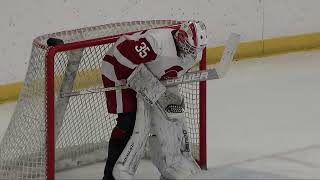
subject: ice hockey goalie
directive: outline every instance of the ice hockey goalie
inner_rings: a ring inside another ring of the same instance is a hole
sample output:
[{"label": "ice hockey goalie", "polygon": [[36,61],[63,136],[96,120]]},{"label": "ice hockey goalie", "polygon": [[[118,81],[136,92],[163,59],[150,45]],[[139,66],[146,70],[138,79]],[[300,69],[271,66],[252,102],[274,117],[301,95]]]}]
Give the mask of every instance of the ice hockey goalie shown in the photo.
[{"label": "ice hockey goalie", "polygon": [[149,141],[152,161],[159,170],[163,178],[168,179],[186,179],[201,171],[191,154],[185,122],[183,97],[179,93],[177,87],[166,87],[161,84],[160,80],[181,76],[200,60],[202,56],[202,50],[206,47],[207,41],[206,26],[200,21],[188,21],[181,24],[180,28],[160,28],[147,30],[130,35],[125,35],[119,38],[116,43],[112,46],[104,58],[101,69],[103,82],[105,87],[112,87],[121,85],[125,85],[130,88],[106,92],[108,112],[118,114],[117,123],[113,130],[109,141],[108,156],[105,168],[103,180],[122,179],[133,179],[135,173],[143,153],[146,142]]}]

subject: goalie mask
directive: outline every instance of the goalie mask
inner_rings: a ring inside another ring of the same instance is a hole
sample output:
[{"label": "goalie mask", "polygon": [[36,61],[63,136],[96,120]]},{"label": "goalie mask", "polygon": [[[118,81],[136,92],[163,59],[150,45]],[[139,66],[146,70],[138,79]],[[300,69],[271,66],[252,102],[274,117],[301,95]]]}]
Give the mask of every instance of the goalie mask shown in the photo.
[{"label": "goalie mask", "polygon": [[206,47],[207,43],[207,34],[206,27],[204,23],[200,21],[188,21],[183,23],[182,23],[180,27],[176,33],[175,32],[175,37],[178,49],[181,56],[191,55],[192,57],[196,57],[198,53],[204,49]]}]

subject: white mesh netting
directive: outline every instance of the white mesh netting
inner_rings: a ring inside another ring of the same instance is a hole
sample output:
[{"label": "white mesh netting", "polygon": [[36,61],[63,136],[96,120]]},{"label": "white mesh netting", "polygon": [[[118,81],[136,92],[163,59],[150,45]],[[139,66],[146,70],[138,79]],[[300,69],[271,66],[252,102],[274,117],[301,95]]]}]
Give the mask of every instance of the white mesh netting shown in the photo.
[{"label": "white mesh netting", "polygon": [[[46,40],[50,37],[55,37],[64,40],[65,43],[76,42],[80,43],[84,40],[92,40],[98,38],[152,28],[177,24],[177,21],[164,21],[142,21],[111,24],[45,35],[37,38],[33,44],[30,60],[24,84],[17,103],[12,119],[0,145],[0,179],[46,179],[46,157],[47,153],[46,146],[47,109],[46,102],[45,62],[48,49],[46,45]],[[77,91],[88,88],[103,87],[100,72],[100,67],[102,59],[107,50],[111,47],[112,43],[93,46],[89,46],[77,51],[80,63],[76,70],[75,77],[71,86],[66,85],[65,79],[68,73],[68,65],[72,58],[72,51],[59,52],[55,55],[54,64],[54,77],[55,87],[53,90],[55,95],[56,113],[56,121],[61,121],[60,125],[56,125],[56,130],[57,133],[55,149],[56,157],[55,165],[57,171],[84,165],[105,160],[106,156],[108,140],[112,129],[115,123],[116,115],[107,113],[106,102],[104,92],[75,96],[66,99],[59,97],[59,92],[64,86],[71,87],[71,92]],[[190,143],[193,147],[194,158],[199,159],[199,100],[200,96],[199,89],[199,83],[193,83],[180,86],[181,93],[184,95],[186,104],[186,116],[188,120],[187,124],[189,131],[190,139]],[[61,119],[57,120],[58,115]]]}]

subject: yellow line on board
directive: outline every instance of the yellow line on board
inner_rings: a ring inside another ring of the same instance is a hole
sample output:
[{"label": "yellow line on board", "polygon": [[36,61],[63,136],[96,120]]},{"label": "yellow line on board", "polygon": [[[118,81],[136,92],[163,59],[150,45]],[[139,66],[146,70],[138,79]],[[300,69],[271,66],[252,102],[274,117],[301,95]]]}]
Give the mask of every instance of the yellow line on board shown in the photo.
[{"label": "yellow line on board", "polygon": [[[235,54],[235,59],[240,60],[245,60],[243,59],[262,57],[274,55],[283,54],[291,52],[304,51],[316,49],[320,48],[320,32],[316,32],[318,33],[313,33],[305,34],[290,36],[279,37],[270,39],[253,41],[244,42],[240,43],[240,44]],[[223,51],[224,46],[218,46],[220,47],[208,48],[207,53],[207,60],[208,64],[213,64],[219,61]]]},{"label": "yellow line on board", "polygon": [[23,83],[21,82],[16,82],[14,83],[7,84],[3,85],[0,85],[0,104],[6,103],[9,102],[16,101],[19,95]]},{"label": "yellow line on board", "polygon": [[[290,52],[302,51],[311,50],[315,49],[320,48],[320,32],[315,33],[301,34],[300,35],[288,36],[274,38],[263,40],[252,41],[244,42],[240,43],[235,55],[235,60],[244,60],[250,58],[262,57],[267,56],[282,54]],[[18,97],[23,84],[22,81],[18,82],[0,85],[0,104],[9,102],[16,101]],[[222,46],[207,48],[207,64],[214,64],[219,61],[223,51],[224,47]],[[82,83],[81,80],[76,81],[76,87],[78,86],[80,89],[83,84],[89,85],[87,81]],[[93,71],[93,75],[97,73],[97,71]],[[93,81],[93,83],[97,83],[97,81]]]}]

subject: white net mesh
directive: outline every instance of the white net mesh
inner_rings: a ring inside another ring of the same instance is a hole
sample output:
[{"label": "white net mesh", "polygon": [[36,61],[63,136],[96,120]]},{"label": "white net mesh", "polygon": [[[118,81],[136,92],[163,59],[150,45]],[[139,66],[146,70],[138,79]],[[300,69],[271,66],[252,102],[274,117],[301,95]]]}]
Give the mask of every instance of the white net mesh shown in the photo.
[{"label": "white net mesh", "polygon": [[[76,50],[64,51],[56,54],[54,60],[54,82],[55,89],[51,90],[55,92],[56,116],[56,121],[62,122],[55,125],[58,133],[56,138],[55,153],[56,157],[55,164],[57,171],[84,165],[105,160],[107,152],[107,146],[111,131],[115,124],[116,115],[107,113],[106,101],[104,92],[75,96],[68,98],[63,98],[59,97],[59,91],[66,87],[72,92],[88,88],[98,88],[103,87],[100,72],[100,67],[102,59],[106,52],[111,47],[112,43],[98,45],[90,45],[80,50]],[[39,37],[34,41],[32,49],[31,58],[22,90],[15,110],[8,128],[0,145],[0,179],[46,179],[46,159],[47,155],[46,142],[47,112],[46,101],[45,61],[48,48],[45,42],[50,37],[55,37],[64,40],[65,43],[76,42],[80,43],[84,40],[92,40],[104,37],[152,28],[177,24],[177,21],[140,21],[134,22],[110,24],[101,26],[84,28],[76,30],[50,34]],[[191,145],[193,146],[193,153],[195,158],[199,159],[199,99],[200,95],[199,90],[199,83],[193,83],[191,84],[181,85],[180,89],[185,98],[187,123],[189,131]],[[72,64],[72,53],[77,52],[80,63],[76,69],[75,77],[72,81],[72,85],[66,85],[66,78]]]}]

